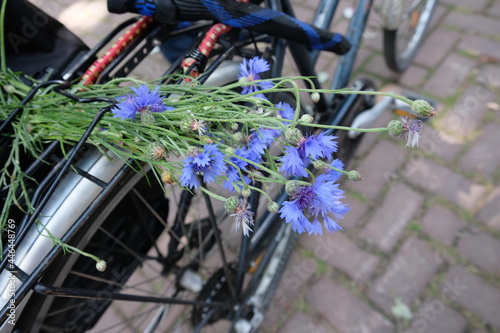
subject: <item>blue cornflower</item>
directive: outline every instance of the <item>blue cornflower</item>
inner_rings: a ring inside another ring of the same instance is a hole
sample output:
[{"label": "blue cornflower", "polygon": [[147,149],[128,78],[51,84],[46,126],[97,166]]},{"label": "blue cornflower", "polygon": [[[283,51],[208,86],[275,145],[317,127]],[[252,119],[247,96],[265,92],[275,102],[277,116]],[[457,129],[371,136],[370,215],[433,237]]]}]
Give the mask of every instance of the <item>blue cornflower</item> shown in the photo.
[{"label": "blue cornflower", "polygon": [[[328,167],[325,167],[325,175],[329,176],[328,177],[328,180],[335,182],[342,176],[342,173]],[[335,159],[329,164],[337,169],[344,170],[344,164],[341,160],[337,159]]]},{"label": "blue cornflower", "polygon": [[[259,73],[269,71],[270,67],[267,61],[258,57],[255,57],[247,61],[247,59],[243,59],[243,61],[240,65],[240,74],[238,78],[241,80],[243,79],[248,82],[252,82],[261,79]],[[269,89],[273,87],[272,81],[264,81],[251,85],[242,87],[242,94],[244,95],[256,92],[262,89]],[[266,98],[263,94],[258,94],[254,97]]]},{"label": "blue cornflower", "polygon": [[[294,116],[295,111],[293,109],[288,103],[284,102],[280,102],[275,105],[275,106],[278,110],[277,114],[280,118],[288,120],[292,120]],[[283,122],[285,125],[289,123],[290,122]]]},{"label": "blue cornflower", "polygon": [[332,232],[343,229],[336,221],[342,219],[344,215],[350,208],[341,202],[344,192],[332,181],[330,181],[326,175],[320,175],[312,185],[304,185],[297,188],[295,192],[291,196],[289,201],[285,201],[279,212],[286,223],[292,223],[292,229],[296,232],[300,233],[307,232],[310,234],[322,234],[322,230],[321,221],[329,232]]},{"label": "blue cornflower", "polygon": [[208,144],[204,146],[204,151],[202,152],[197,151],[193,153],[184,160],[184,167],[180,179],[181,186],[185,186],[191,188],[197,188],[201,185],[198,179],[198,175],[202,175],[204,183],[209,183],[215,181],[217,176],[219,176],[225,171],[224,155],[219,151],[216,144]]},{"label": "blue cornflower", "polygon": [[160,96],[159,85],[151,92],[146,85],[141,85],[137,88],[133,87],[131,89],[135,92],[136,96],[131,95],[127,95],[121,98],[119,103],[111,110],[116,118],[129,119],[134,119],[137,112],[162,112],[168,110],[172,110],[173,108],[165,106],[163,102],[163,98]]},{"label": "blue cornflower", "polygon": [[297,147],[285,147],[285,155],[278,160],[283,163],[279,170],[286,176],[307,176],[305,169],[308,165],[311,159],[326,158],[330,158],[333,153],[337,151],[337,144],[334,140],[336,136],[326,135],[323,131],[320,134],[307,136],[299,141]]},{"label": "blue cornflower", "polygon": [[[243,175],[243,180],[241,177],[238,169],[244,172],[248,171],[246,167],[248,166],[248,162],[240,158],[249,159],[250,155],[250,152],[242,148],[235,149],[235,156],[230,156],[229,161],[233,164],[227,164],[226,175],[229,179],[224,181],[224,188],[225,188],[233,192],[235,192],[237,188],[241,189],[242,185],[235,182],[241,183],[242,181],[248,184],[251,180],[249,178]],[[233,167],[236,166],[237,168]]]},{"label": "blue cornflower", "polygon": [[280,130],[265,128],[261,128],[251,133],[248,139],[248,143],[245,148],[248,153],[246,158],[255,162],[260,163],[262,159],[262,154],[264,154],[266,149],[274,142],[276,137],[280,136]]},{"label": "blue cornflower", "polygon": [[278,160],[282,163],[280,170],[285,176],[290,176],[288,175],[307,177],[308,173],[307,174],[306,168],[309,163],[307,159],[301,156],[298,149],[294,147],[285,147],[285,155]]}]

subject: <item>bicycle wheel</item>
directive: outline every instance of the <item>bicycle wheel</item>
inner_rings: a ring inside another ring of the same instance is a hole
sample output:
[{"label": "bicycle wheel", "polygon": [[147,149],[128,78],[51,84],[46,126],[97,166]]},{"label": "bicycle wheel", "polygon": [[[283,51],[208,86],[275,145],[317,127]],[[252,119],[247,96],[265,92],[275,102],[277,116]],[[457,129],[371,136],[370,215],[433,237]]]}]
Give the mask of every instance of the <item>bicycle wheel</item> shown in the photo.
[{"label": "bicycle wheel", "polygon": [[[16,329],[33,332],[136,332],[151,332],[162,329],[191,328],[225,324],[226,331],[238,327],[238,331],[251,332],[257,330],[263,319],[263,314],[281,277],[297,237],[289,226],[280,221],[277,214],[269,214],[259,203],[259,196],[249,197],[256,219],[256,225],[250,242],[243,246],[241,233],[235,233],[232,219],[221,204],[210,199],[201,192],[188,192],[172,186],[165,197],[165,188],[156,181],[152,172],[138,172],[124,165],[108,184],[105,195],[94,197],[82,197],[80,204],[92,207],[85,217],[88,222],[68,243],[106,260],[108,268],[104,273],[96,272],[94,261],[76,254],[60,256],[48,269],[39,283],[52,288],[47,295],[33,294],[20,317]],[[278,202],[286,199],[277,188],[268,188],[268,193],[275,192]],[[85,160],[99,153],[92,147],[80,159]],[[212,192],[227,196],[223,189],[210,186]],[[133,302],[121,300],[128,295],[141,296]],[[61,205],[53,215],[70,208],[68,203]],[[106,170],[108,157],[100,156],[104,163],[100,170]],[[52,296],[58,290],[64,290],[65,297]],[[99,179],[99,169],[91,173]],[[176,303],[188,303],[182,308]],[[215,331],[223,331],[218,325]],[[62,188],[68,185],[62,182]]]},{"label": "bicycle wheel", "polygon": [[384,28],[384,54],[387,66],[392,70],[398,72],[403,72],[408,68],[415,56],[423,40],[432,16],[433,10],[436,4],[436,0],[404,0],[396,4],[394,1],[385,1],[391,5],[383,9],[386,15],[400,15],[400,20],[395,28]]}]

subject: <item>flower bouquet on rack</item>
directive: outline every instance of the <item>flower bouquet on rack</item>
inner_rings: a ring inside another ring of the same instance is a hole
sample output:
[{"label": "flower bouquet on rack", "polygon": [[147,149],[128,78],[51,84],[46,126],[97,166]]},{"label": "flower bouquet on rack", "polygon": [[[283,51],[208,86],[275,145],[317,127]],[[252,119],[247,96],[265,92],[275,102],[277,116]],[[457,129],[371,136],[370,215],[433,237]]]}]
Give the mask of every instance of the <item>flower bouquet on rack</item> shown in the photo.
[{"label": "flower bouquet on rack", "polygon": [[[41,88],[32,99],[23,106],[20,115],[12,121],[11,152],[0,173],[0,185],[8,192],[1,216],[2,227],[6,224],[10,206],[17,204],[22,195],[29,204],[29,199],[23,191],[25,178],[17,160],[21,151],[25,151],[36,157],[40,155],[44,143],[57,140],[63,145],[79,142],[100,109],[106,111],[96,127],[90,132],[86,141],[100,149],[102,153],[122,159],[133,167],[135,162],[149,164],[156,173],[158,181],[188,190],[200,190],[225,203],[226,211],[235,218],[234,227],[247,235],[252,231],[253,215],[247,199],[252,191],[258,191],[268,199],[268,211],[277,214],[298,233],[321,234],[325,228],[329,233],[342,229],[338,222],[350,208],[342,202],[345,193],[339,188],[338,180],[343,174],[356,181],[362,178],[358,172],[345,170],[343,162],[334,157],[339,145],[331,130],[351,130],[350,128],[315,124],[313,116],[300,109],[301,93],[310,93],[314,102],[318,93],[327,92],[341,94],[383,94],[375,92],[359,92],[348,89],[330,91],[298,88],[295,81],[302,78],[282,78],[262,80],[259,75],[270,68],[266,61],[257,57],[241,62],[239,82],[221,87],[202,86],[194,80],[184,84],[166,85],[155,82],[147,83],[132,79],[116,79],[102,85],[82,86],[78,84],[56,89],[52,86]],[[0,76],[1,86],[1,100],[0,121],[5,121],[31,90],[16,73],[2,72]],[[392,121],[387,127],[372,129],[356,129],[365,132],[387,132],[407,140],[408,145],[415,146],[418,141],[420,126],[419,120],[405,119],[401,121]],[[265,192],[269,184],[280,184],[290,197],[280,206]],[[413,110],[420,115],[430,116],[435,113],[427,102],[420,101],[413,102],[403,97],[386,94],[412,104]],[[282,100],[272,104],[266,96],[277,93],[293,94],[297,102],[295,107]],[[232,195],[224,196],[210,191],[208,185],[218,183]],[[308,128],[305,134],[299,128]],[[78,96],[75,101],[67,97]]]}]

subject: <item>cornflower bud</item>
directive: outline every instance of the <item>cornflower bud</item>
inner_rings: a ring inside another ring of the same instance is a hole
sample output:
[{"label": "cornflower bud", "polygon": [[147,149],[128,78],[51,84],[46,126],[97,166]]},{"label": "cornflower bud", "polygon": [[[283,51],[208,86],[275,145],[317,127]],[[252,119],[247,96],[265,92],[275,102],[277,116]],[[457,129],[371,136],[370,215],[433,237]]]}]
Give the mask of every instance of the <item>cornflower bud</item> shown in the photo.
[{"label": "cornflower bud", "polygon": [[437,115],[437,113],[428,101],[420,99],[415,101],[411,104],[411,108],[414,113],[418,116],[425,117],[433,117]]},{"label": "cornflower bud", "polygon": [[363,178],[359,172],[355,170],[351,170],[353,171],[349,171],[347,175],[350,180],[359,181],[363,180]]},{"label": "cornflower bud", "polygon": [[299,142],[304,138],[302,134],[299,129],[295,128],[288,128],[284,131],[284,135],[287,141],[290,142],[295,142],[293,143]]},{"label": "cornflower bud", "polygon": [[402,134],[403,130],[403,126],[401,121],[397,120],[392,120],[387,125],[389,134],[394,137],[398,137]]},{"label": "cornflower bud", "polygon": [[301,118],[300,120],[303,122],[308,123],[312,123],[314,121],[314,117],[313,116],[308,114],[304,114]]},{"label": "cornflower bud", "polygon": [[225,208],[226,212],[230,213],[234,212],[237,207],[239,203],[239,198],[235,196],[228,197],[225,203]]},{"label": "cornflower bud", "polygon": [[3,88],[4,89],[6,93],[11,94],[13,94],[15,91],[16,90],[14,86],[10,85],[4,85]]},{"label": "cornflower bud", "polygon": [[189,117],[187,118],[182,119],[180,124],[180,128],[182,132],[187,132],[191,131],[191,123],[193,120],[193,119]]},{"label": "cornflower bud", "polygon": [[161,175],[161,181],[164,183],[172,185],[175,184],[172,173],[168,171],[163,171]]},{"label": "cornflower bud", "polygon": [[96,269],[101,272],[104,272],[105,271],[107,266],[106,261],[102,260],[99,260],[96,264]]},{"label": "cornflower bud", "polygon": [[319,102],[320,98],[320,94],[316,92],[314,92],[311,94],[311,98],[314,103],[315,103]]},{"label": "cornflower bud", "polygon": [[206,144],[211,144],[213,143],[213,139],[210,137],[206,135],[204,135],[200,137],[201,142],[202,142]]},{"label": "cornflower bud", "polygon": [[159,160],[163,159],[167,157],[167,154],[165,149],[161,144],[157,143],[151,143],[148,147],[148,156],[151,158],[155,160]]},{"label": "cornflower bud", "polygon": [[241,132],[238,132],[234,134],[233,137],[236,142],[241,143],[245,142],[245,140],[246,136]]},{"label": "cornflower bud", "polygon": [[241,194],[242,196],[246,198],[250,197],[251,193],[251,189],[247,187],[246,187],[242,189]]},{"label": "cornflower bud", "polygon": [[286,191],[289,195],[293,195],[297,190],[300,186],[300,185],[297,181],[291,180],[292,181],[287,181],[285,185],[285,189]]},{"label": "cornflower bud", "polygon": [[279,210],[279,206],[275,201],[269,203],[267,208],[270,213],[277,213]]}]

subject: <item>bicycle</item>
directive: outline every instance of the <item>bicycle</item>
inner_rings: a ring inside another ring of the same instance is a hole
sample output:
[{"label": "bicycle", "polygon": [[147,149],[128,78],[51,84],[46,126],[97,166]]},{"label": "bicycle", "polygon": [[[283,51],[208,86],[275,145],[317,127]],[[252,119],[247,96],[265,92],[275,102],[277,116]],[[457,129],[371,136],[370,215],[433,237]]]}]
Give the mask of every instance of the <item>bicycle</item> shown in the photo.
[{"label": "bicycle", "polygon": [[[16,278],[23,283],[17,288],[15,301],[21,316],[15,329],[21,331],[85,331],[101,324],[108,314],[106,310],[118,306],[120,301],[151,303],[139,312],[121,307],[121,313],[139,322],[135,327],[128,320],[120,326],[103,327],[103,331],[122,330],[126,327],[150,333],[160,328],[167,313],[176,303],[189,306],[189,319],[196,333],[213,325],[218,332],[226,320],[225,329],[240,332],[255,332],[262,324],[264,313],[280,280],[297,237],[288,224],[280,223],[279,215],[269,213],[260,207],[258,191],[249,198],[256,217],[254,232],[245,237],[224,230],[228,224],[223,222],[228,214],[221,210],[203,193],[195,194],[185,191],[164,196],[164,189],[149,183],[147,176],[154,178],[150,170],[138,172],[119,159],[110,160],[82,139],[65,159],[57,159],[48,168],[38,160],[27,169],[28,174],[39,168],[48,175],[35,190],[38,205],[34,215],[23,218],[16,245]],[[214,33],[214,23],[202,21],[178,30],[156,23],[150,17],[141,17],[124,23],[76,62],[68,64],[60,74],[67,81],[78,77],[88,68],[84,77],[89,83],[105,82],[112,76],[126,76],[155,46],[169,38],[202,31],[201,37],[210,37],[219,47],[208,52],[210,61],[199,54],[200,48],[194,46],[188,56],[193,62],[183,64],[180,58],[165,74],[184,73],[199,77],[198,81],[217,87],[237,82],[240,63],[235,57],[250,58],[257,55],[267,59],[271,64],[270,77],[279,77],[283,67],[285,49],[289,48],[301,75],[310,77],[315,87],[321,87],[313,67],[319,52],[298,43],[268,36],[269,26],[243,34],[217,35],[217,41],[206,32]],[[360,0],[347,32],[350,44],[340,36],[317,30],[322,45],[336,38],[335,51],[346,54],[340,60],[333,77],[332,90],[348,86],[356,54],[372,4],[370,0]],[[374,104],[373,98],[356,95],[321,95],[314,105],[316,117],[323,123],[350,126],[359,114],[366,113]],[[60,247],[53,247],[32,225],[37,217],[65,242],[106,259],[109,270],[96,274],[94,264],[82,256],[62,256]],[[102,69],[93,58],[103,46],[127,25],[137,38],[117,50]],[[276,11],[266,13],[298,24],[302,42],[308,42],[302,23],[280,13],[293,17],[293,7],[285,0],[268,0],[265,6]],[[339,1],[322,0],[313,21],[321,29],[328,29]],[[170,283],[158,287],[167,289],[167,296],[157,297],[155,293],[143,290],[144,282],[149,282],[148,270],[156,272],[161,279]],[[351,140],[346,134],[336,133],[342,145],[337,157],[347,162],[360,140],[359,136]],[[201,7],[202,2],[192,1],[189,6],[181,6],[179,19],[190,18],[193,8],[204,13],[198,19],[211,19],[215,14]],[[257,7],[229,2],[202,1],[212,5],[231,6],[230,14],[243,10],[246,15],[261,10]],[[9,298],[4,295],[2,333],[14,328],[7,325]],[[357,90],[375,90],[373,82],[361,79],[353,84]],[[270,94],[270,99],[295,103],[293,94]],[[57,142],[48,146],[43,159],[59,154]],[[7,256],[2,263],[2,286],[8,283]],[[168,234],[167,252],[156,247],[157,240]],[[53,80],[45,84],[57,84],[62,94],[75,98],[64,90],[66,81]],[[220,249],[220,263],[212,264],[208,255]],[[286,192],[275,189],[277,203],[283,203],[287,198]],[[52,196],[58,182],[62,195]],[[426,27],[430,16],[424,16],[420,26]],[[207,46],[206,42],[201,38],[194,45]],[[229,250],[236,249],[235,259],[231,260]],[[205,217],[196,205],[204,205]],[[148,236],[138,240],[136,236],[145,232]],[[271,27],[283,27],[282,23],[272,23]],[[222,21],[239,22],[222,16]],[[1,128],[7,127],[10,121],[5,121]],[[184,323],[168,323],[176,327]],[[101,112],[92,126],[97,125]],[[377,118],[376,112],[367,118]]]}]

